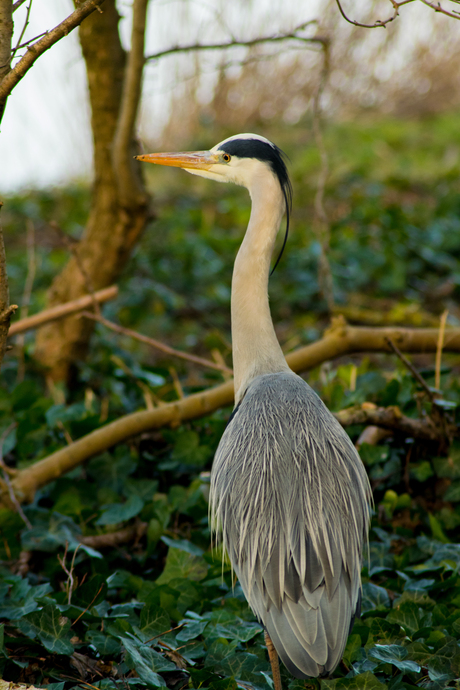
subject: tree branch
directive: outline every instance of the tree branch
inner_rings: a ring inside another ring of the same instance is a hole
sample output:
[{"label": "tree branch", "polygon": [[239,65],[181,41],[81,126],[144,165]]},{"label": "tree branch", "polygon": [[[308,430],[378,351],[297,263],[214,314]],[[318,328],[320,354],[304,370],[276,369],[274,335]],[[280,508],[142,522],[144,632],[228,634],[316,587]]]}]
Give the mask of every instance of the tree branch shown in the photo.
[{"label": "tree branch", "polygon": [[125,328],[111,321],[106,319],[100,315],[84,311],[83,316],[98,322],[110,329],[122,335],[125,335],[136,340],[144,343],[169,355],[193,362],[200,365],[220,371],[228,373],[232,373],[232,369],[223,364],[220,364],[173,348],[161,342],[139,333],[130,329]]},{"label": "tree branch", "polygon": [[20,6],[26,2],[26,0],[16,0],[17,1],[13,3],[12,10],[13,14]]},{"label": "tree branch", "polygon": [[329,43],[329,38],[320,36],[306,37],[298,34],[307,27],[317,23],[315,19],[310,21],[304,22],[291,31],[283,33],[261,37],[245,41],[243,40],[234,39],[220,43],[212,44],[191,44],[183,46],[177,45],[146,57],[146,61],[158,59],[171,54],[175,54],[185,52],[207,50],[221,50],[238,46],[243,47],[251,47],[268,42],[276,42],[288,40],[297,40],[309,43],[315,43],[322,44]]},{"label": "tree branch", "polygon": [[454,11],[451,12],[442,8],[440,2],[434,3],[436,2],[431,2],[427,0],[421,0],[421,2],[435,11],[443,14],[447,16],[455,19],[460,20],[460,12]]},{"label": "tree branch", "polygon": [[[231,405],[233,401],[233,380],[212,388],[189,396],[181,400],[153,409],[127,415],[96,430],[18,473],[11,482],[19,502],[31,502],[37,489],[71,470],[88,459],[127,439],[153,429],[178,424],[207,415],[222,407]],[[348,354],[363,352],[392,352],[386,338],[396,341],[400,350],[407,352],[436,353],[439,329],[422,329],[362,328],[348,326],[343,319],[335,318],[331,327],[322,339],[287,355],[286,360],[293,371],[300,372],[316,367],[323,362]],[[446,329],[444,352],[460,352],[460,329]],[[3,491],[0,500],[9,505],[8,493]]]},{"label": "tree branch", "polygon": [[79,25],[85,18],[101,5],[104,0],[84,0],[79,7],[56,27],[50,31],[41,39],[27,48],[27,52],[9,72],[3,78],[0,84],[0,122],[2,117],[7,98],[13,89],[31,67],[38,58],[42,54],[58,41]]},{"label": "tree branch", "polygon": [[381,427],[402,433],[407,436],[434,441],[441,441],[445,439],[445,435],[442,429],[437,425],[428,417],[421,419],[415,419],[404,416],[398,407],[394,406],[386,408],[369,407],[368,403],[359,408],[352,408],[341,410],[334,415],[339,422],[344,427],[357,424],[359,425],[363,424]]},{"label": "tree branch", "polygon": [[13,9],[12,7],[11,0],[0,0],[0,75],[0,81],[7,75],[11,68],[11,50],[14,27],[12,16]]},{"label": "tree branch", "polygon": [[149,0],[135,0],[133,7],[133,17],[131,47],[125,71],[121,104],[113,145],[113,164],[117,182],[119,199],[122,206],[129,206],[133,200],[139,199],[139,203],[146,204],[146,198],[144,190],[140,181],[140,164],[134,160],[132,147],[133,135],[141,92],[143,69],[145,63],[144,48],[147,6]]},{"label": "tree branch", "polygon": [[340,0],[336,0],[339,10],[343,18],[349,23],[355,26],[366,28],[376,28],[381,27],[385,28],[387,24],[395,20],[399,15],[399,8],[404,5],[412,2],[415,0],[403,0],[400,2],[395,2],[395,0],[389,0],[393,6],[394,12],[392,16],[385,20],[378,20],[373,24],[364,24],[350,19],[345,13],[341,5]]},{"label": "tree branch", "polygon": [[118,294],[118,286],[111,286],[96,292],[92,295],[86,295],[82,297],[56,306],[38,313],[30,317],[25,318],[13,323],[10,327],[8,335],[11,336],[30,330],[38,328],[43,325],[63,318],[77,312],[87,309],[97,300],[99,304],[116,298]]}]

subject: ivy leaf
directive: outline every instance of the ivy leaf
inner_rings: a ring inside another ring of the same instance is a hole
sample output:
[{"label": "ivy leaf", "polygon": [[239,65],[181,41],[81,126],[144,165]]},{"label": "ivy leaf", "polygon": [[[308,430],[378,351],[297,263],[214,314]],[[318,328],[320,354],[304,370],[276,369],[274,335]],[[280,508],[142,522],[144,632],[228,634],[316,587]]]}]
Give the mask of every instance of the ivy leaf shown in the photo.
[{"label": "ivy leaf", "polygon": [[208,623],[206,620],[188,620],[184,626],[178,633],[176,636],[176,640],[179,642],[187,642],[191,640],[195,639],[201,635],[204,631]]},{"label": "ivy leaf", "polygon": [[399,639],[404,638],[405,635],[399,624],[393,624],[383,618],[373,618],[372,621],[369,634],[369,643],[385,643],[389,644],[394,642]]},{"label": "ivy leaf", "polygon": [[[146,604],[141,611],[140,620],[140,626],[133,626],[134,630],[143,643],[146,642],[154,637],[161,635],[171,629],[171,619],[164,609],[153,603],[146,603]],[[162,640],[169,636],[174,643],[174,635],[170,635],[165,637],[163,635]]]},{"label": "ivy leaf", "polygon": [[96,630],[88,630],[86,633],[85,638],[89,643],[93,645],[101,656],[106,657],[115,657],[121,652],[121,645],[119,641],[113,637]]},{"label": "ivy leaf", "polygon": [[188,552],[171,546],[168,551],[165,568],[160,576],[156,581],[159,584],[166,584],[170,582],[174,579],[189,579],[193,581],[199,581],[205,578],[208,570],[208,566],[200,557],[192,555]]},{"label": "ivy leaf", "polygon": [[369,582],[363,584],[362,595],[362,609],[363,613],[372,610],[383,610],[390,607],[390,600],[386,589]]},{"label": "ivy leaf", "polygon": [[411,602],[406,602],[391,611],[390,612],[387,617],[387,621],[391,623],[396,623],[402,626],[410,633],[416,632],[421,627],[420,610],[418,606]]},{"label": "ivy leaf", "polygon": [[144,506],[144,502],[140,496],[132,493],[125,503],[110,504],[103,507],[104,509],[100,517],[96,520],[95,524],[100,525],[112,525],[127,521],[139,514]]},{"label": "ivy leaf", "polygon": [[392,664],[402,671],[420,672],[420,666],[414,661],[407,659],[408,653],[407,649],[398,645],[376,645],[368,651],[369,656],[384,662]]},{"label": "ivy leaf", "polygon": [[356,634],[351,634],[348,638],[347,643],[343,655],[343,659],[346,664],[349,668],[357,658],[359,652],[361,648],[361,639],[360,635]]},{"label": "ivy leaf", "polygon": [[32,639],[39,638],[48,651],[59,654],[70,655],[75,651],[71,642],[70,643],[71,634],[70,630],[71,622],[68,618],[64,617],[56,606],[49,605],[44,607],[41,611],[36,611],[26,615],[15,624],[27,636]]},{"label": "ivy leaf", "polygon": [[166,686],[166,681],[157,673],[162,670],[176,670],[176,666],[170,662],[163,659],[163,657],[150,648],[144,645],[138,645],[133,641],[126,638],[121,638],[127,653],[125,656],[125,662],[128,667],[137,673],[140,678],[146,682],[148,686],[156,688]]}]

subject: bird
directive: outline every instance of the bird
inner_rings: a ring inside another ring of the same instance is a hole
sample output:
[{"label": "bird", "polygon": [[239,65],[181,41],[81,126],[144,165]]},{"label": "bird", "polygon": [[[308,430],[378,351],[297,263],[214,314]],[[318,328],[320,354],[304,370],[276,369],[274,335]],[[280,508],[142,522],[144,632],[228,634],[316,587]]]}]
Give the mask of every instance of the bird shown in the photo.
[{"label": "bird", "polygon": [[247,187],[252,202],[249,223],[234,263],[231,293],[232,352],[234,372],[235,407],[215,453],[211,475],[210,514],[212,529],[221,534],[222,543],[251,609],[264,628],[276,690],[282,688],[277,655],[296,678],[328,677],[340,663],[355,617],[360,615],[362,558],[368,535],[372,496],[366,470],[350,438],[313,389],[289,368],[275,332],[269,306],[268,285],[272,255],[282,219],[286,213],[286,240],[292,203],[292,188],[283,151],[262,135],[246,133],[229,137],[208,151],[145,154],[136,157],[141,161],[181,168],[194,175]]}]

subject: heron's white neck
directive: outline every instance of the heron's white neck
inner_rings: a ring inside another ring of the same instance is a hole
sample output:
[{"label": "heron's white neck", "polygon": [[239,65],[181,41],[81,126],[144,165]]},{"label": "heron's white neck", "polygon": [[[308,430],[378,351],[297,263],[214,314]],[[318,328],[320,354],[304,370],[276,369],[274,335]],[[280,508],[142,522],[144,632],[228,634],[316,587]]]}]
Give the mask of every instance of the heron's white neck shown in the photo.
[{"label": "heron's white neck", "polygon": [[249,383],[258,375],[289,370],[275,333],[269,307],[268,292],[268,282],[271,258],[276,237],[284,211],[285,200],[278,181],[273,175],[265,175],[254,180],[249,188],[252,201],[252,208],[249,225],[235,261],[232,283],[231,311],[235,400],[236,405],[245,392]]}]

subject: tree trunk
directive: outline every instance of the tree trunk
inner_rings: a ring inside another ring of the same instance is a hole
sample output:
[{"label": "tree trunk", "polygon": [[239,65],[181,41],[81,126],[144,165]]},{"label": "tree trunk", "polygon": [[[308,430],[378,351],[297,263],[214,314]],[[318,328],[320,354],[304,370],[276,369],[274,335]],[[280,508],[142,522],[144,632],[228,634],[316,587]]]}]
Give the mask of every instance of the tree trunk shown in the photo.
[{"label": "tree trunk", "polygon": [[[117,280],[146,224],[149,215],[148,198],[142,183],[139,165],[132,160],[136,148],[133,136],[134,114],[129,134],[125,139],[126,156],[113,157],[113,143],[116,136],[120,115],[126,108],[122,98],[133,98],[124,86],[126,56],[121,44],[118,31],[119,16],[115,6],[115,0],[106,0],[102,13],[95,12],[80,26],[80,40],[87,70],[92,116],[92,127],[94,143],[94,163],[95,175],[92,206],[85,232],[71,259],[50,287],[48,306],[75,299],[88,292],[108,286]],[[47,325],[38,332],[35,357],[48,369],[53,380],[71,380],[78,361],[84,358],[93,326],[89,320],[72,317]],[[128,174],[130,183],[120,188]]]}]

